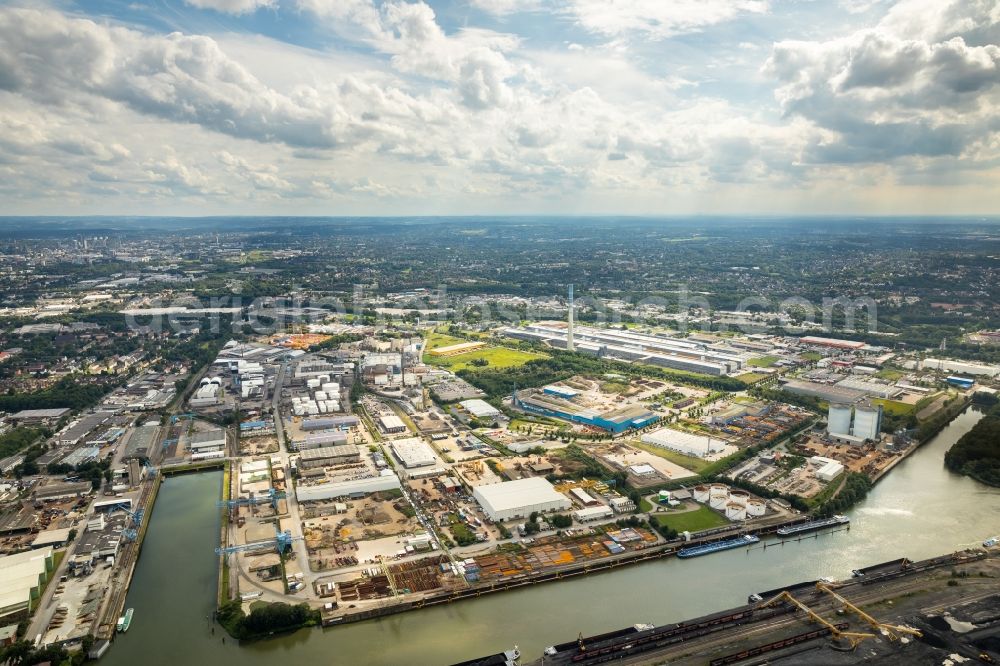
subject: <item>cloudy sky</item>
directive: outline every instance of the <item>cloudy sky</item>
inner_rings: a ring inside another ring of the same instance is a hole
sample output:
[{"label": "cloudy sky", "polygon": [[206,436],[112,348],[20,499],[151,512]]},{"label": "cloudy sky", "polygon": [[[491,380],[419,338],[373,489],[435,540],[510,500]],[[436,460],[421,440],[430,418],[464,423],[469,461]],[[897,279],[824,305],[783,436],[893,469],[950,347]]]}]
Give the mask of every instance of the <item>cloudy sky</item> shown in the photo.
[{"label": "cloudy sky", "polygon": [[410,214],[1000,213],[1000,0],[301,0],[67,0],[0,4],[0,214],[294,214],[351,215]]}]

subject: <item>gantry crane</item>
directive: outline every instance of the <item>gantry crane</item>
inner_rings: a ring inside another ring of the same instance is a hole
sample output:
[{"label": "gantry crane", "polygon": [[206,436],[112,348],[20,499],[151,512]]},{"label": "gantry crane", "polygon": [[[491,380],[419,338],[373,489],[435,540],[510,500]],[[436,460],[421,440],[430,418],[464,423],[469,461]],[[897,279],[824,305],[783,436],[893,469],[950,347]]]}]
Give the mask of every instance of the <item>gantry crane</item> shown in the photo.
[{"label": "gantry crane", "polygon": [[857,615],[867,622],[871,627],[887,637],[893,642],[899,639],[898,633],[903,633],[918,637],[922,637],[922,632],[913,628],[885,623],[879,621],[837,593],[832,587],[827,584],[821,582],[816,585],[817,589],[830,595],[840,602],[843,606]]},{"label": "gantry crane", "polygon": [[242,497],[228,500],[219,500],[217,503],[218,508],[232,508],[240,506],[253,506],[266,503],[270,503],[273,508],[277,509],[277,500],[286,498],[286,493],[283,491],[277,491],[272,488],[267,493],[247,498]]},{"label": "gantry crane", "polygon": [[852,651],[859,643],[868,638],[875,638],[876,634],[859,632],[850,632],[844,631],[828,621],[802,602],[797,599],[787,591],[783,591],[769,600],[761,604],[759,608],[765,608],[773,605],[780,601],[787,601],[806,613],[809,618],[827,628],[835,638],[845,638],[850,642]]},{"label": "gantry crane", "polygon": [[261,541],[224,547],[219,547],[215,549],[216,554],[229,556],[228,555],[233,553],[260,550],[276,549],[279,554],[285,553],[291,546],[292,542],[301,540],[305,537],[299,536],[293,536],[289,530],[284,531],[276,530],[275,538]]}]

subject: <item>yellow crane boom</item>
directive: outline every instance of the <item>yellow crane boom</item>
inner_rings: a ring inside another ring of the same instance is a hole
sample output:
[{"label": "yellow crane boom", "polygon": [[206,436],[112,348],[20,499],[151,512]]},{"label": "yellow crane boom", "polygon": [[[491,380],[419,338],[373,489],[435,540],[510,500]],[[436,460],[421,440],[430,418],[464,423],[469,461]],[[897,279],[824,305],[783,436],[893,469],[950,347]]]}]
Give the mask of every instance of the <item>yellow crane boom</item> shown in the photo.
[{"label": "yellow crane boom", "polygon": [[913,628],[885,623],[881,622],[849,601],[834,590],[828,585],[824,583],[817,583],[817,589],[830,595],[836,599],[848,609],[860,617],[876,630],[885,635],[891,640],[895,641],[899,638],[898,633],[904,633],[918,637],[922,637],[922,632]]},{"label": "yellow crane boom", "polygon": [[828,629],[835,638],[845,638],[850,641],[852,650],[863,640],[869,638],[874,638],[877,636],[871,633],[851,632],[844,631],[818,614],[808,606],[794,597],[788,591],[783,591],[771,599],[761,604],[761,608],[768,607],[780,601],[786,601],[794,605],[807,614],[810,619],[822,625]]}]

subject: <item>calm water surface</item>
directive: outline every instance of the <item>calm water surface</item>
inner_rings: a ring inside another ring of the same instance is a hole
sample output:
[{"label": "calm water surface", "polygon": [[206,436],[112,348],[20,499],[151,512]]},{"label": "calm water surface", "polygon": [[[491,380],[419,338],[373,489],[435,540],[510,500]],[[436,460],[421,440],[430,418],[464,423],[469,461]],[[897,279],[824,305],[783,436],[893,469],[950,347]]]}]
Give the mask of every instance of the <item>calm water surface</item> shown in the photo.
[{"label": "calm water surface", "polygon": [[374,621],[324,630],[307,630],[266,642],[239,647],[206,619],[214,609],[217,557],[214,553],[221,518],[215,505],[222,480],[221,472],[170,478],[161,488],[127,604],[136,610],[130,632],[118,638],[102,662],[110,666],[141,664],[148,666],[301,663],[329,665],[443,665],[518,645],[527,659],[536,659],[547,645],[640,622],[671,622],[744,603],[749,593],[822,576],[847,577],[854,568],[904,556],[915,559],[942,554],[1000,533],[1000,490],[948,472],[943,465],[944,452],[983,415],[971,407],[927,444],[894,469],[851,514],[852,529],[782,546],[750,551],[735,550],[684,561],[672,559],[633,566],[606,573],[499,594]]}]

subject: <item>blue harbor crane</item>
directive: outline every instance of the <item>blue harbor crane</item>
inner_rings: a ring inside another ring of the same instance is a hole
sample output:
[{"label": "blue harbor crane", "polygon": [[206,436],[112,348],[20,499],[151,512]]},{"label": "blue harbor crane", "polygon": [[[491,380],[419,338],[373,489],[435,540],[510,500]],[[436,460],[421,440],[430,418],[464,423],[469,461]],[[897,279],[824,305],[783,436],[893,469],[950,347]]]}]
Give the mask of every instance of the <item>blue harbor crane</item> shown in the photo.
[{"label": "blue harbor crane", "polygon": [[242,497],[228,500],[219,500],[216,505],[220,508],[232,508],[240,506],[254,506],[266,503],[270,503],[273,508],[277,509],[277,501],[285,498],[287,494],[283,491],[277,491],[272,488],[267,493],[247,498]]},{"label": "blue harbor crane", "polygon": [[123,535],[126,541],[133,542],[137,539],[139,529],[141,525],[144,513],[144,509],[140,507],[137,511],[133,512],[121,505],[121,510],[125,512],[131,519],[130,523],[123,531]]},{"label": "blue harbor crane", "polygon": [[227,556],[233,553],[268,550],[275,549],[280,555],[286,552],[291,548],[292,542],[303,540],[304,536],[293,536],[289,530],[283,532],[276,529],[275,538],[261,541],[244,544],[240,544],[226,547],[219,547],[215,549],[216,555],[223,555]]},{"label": "blue harbor crane", "polygon": [[192,413],[186,413],[184,414],[175,415],[171,416],[170,421],[171,425],[175,424],[179,421],[183,419],[190,419],[188,420],[194,419],[196,415]]}]

